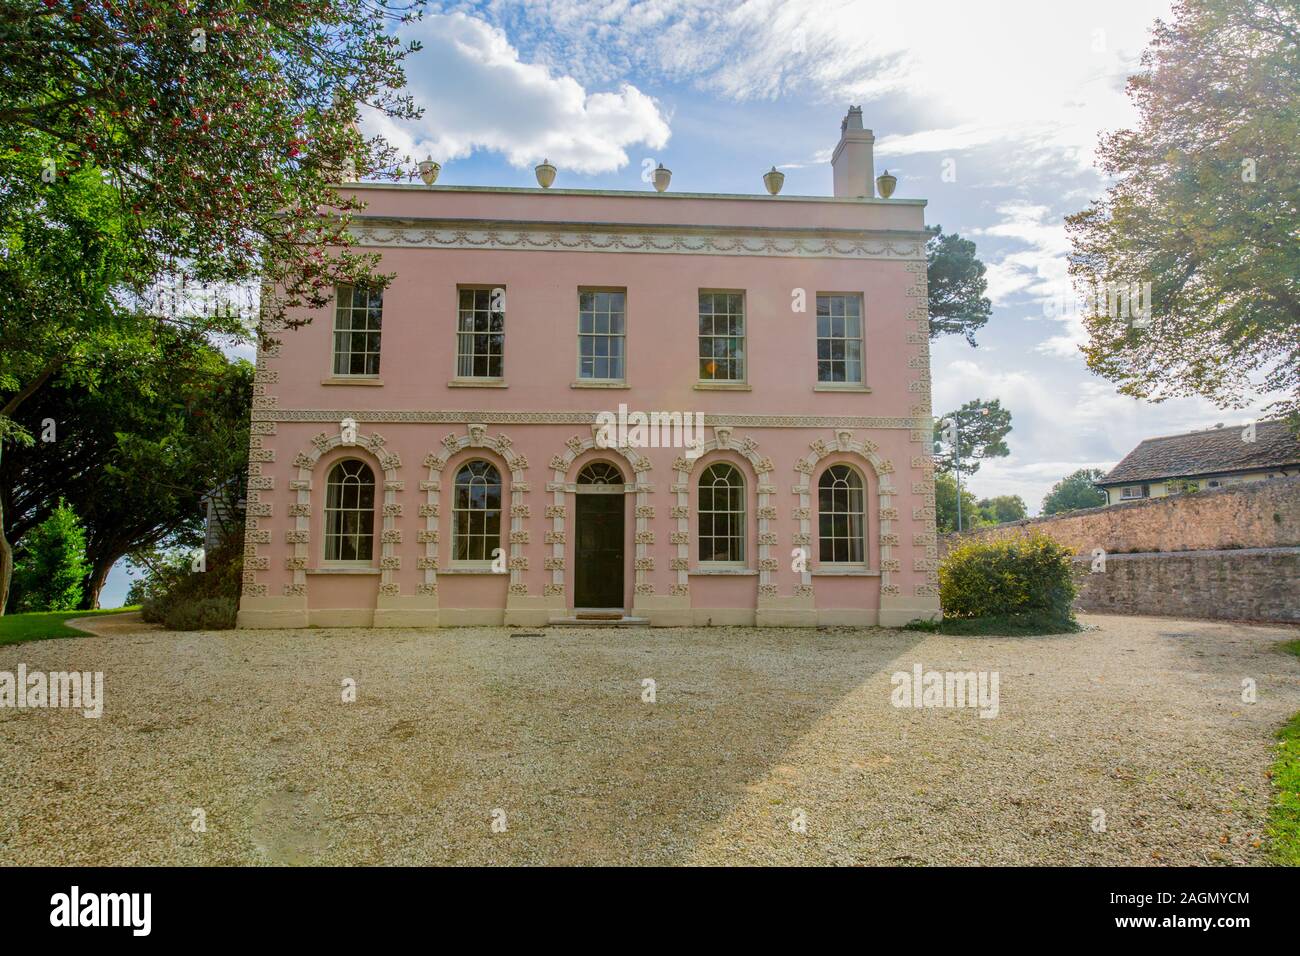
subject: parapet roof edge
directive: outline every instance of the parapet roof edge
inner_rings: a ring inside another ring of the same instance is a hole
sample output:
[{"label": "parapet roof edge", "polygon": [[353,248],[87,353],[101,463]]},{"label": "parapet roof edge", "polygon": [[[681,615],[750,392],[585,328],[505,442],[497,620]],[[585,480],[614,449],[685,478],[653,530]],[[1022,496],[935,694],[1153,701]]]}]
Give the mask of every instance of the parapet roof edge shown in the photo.
[{"label": "parapet roof edge", "polygon": [[368,190],[417,190],[431,193],[446,192],[558,195],[653,199],[738,200],[772,202],[804,202],[896,206],[927,206],[928,199],[886,199],[871,197],[781,196],[782,195],[667,192],[660,193],[648,190],[548,189],[529,187],[427,185],[407,183],[356,182],[336,184],[336,188]]}]

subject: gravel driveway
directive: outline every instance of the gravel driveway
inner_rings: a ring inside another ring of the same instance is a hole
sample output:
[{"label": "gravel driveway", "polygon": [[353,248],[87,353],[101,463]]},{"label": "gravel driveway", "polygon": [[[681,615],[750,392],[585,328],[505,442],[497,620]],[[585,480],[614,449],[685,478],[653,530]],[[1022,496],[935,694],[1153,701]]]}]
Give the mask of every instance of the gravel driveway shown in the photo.
[{"label": "gravel driveway", "polygon": [[[962,638],[886,630],[680,629],[552,629],[513,636],[510,630],[128,633],[0,647],[0,669],[104,671],[106,705],[98,721],[67,710],[0,710],[0,864],[405,864],[738,863],[843,864],[1262,864],[1274,731],[1300,707],[1300,661],[1275,649],[1296,630],[1168,619],[1086,616],[1095,629],[1078,635],[1036,638]],[[892,673],[925,670],[998,672],[999,713],[985,720],[972,709],[892,707]],[[1242,703],[1243,678],[1257,682],[1258,702]],[[356,680],[356,702],[342,702],[344,679]],[[644,679],[654,680],[655,703],[644,702]],[[202,809],[207,832],[195,832],[195,809]]]}]

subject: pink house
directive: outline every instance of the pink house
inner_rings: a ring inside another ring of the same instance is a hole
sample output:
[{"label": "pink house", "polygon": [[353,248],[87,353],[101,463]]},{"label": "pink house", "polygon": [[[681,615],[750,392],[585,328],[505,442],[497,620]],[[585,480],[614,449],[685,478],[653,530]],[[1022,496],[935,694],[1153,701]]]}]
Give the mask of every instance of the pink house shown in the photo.
[{"label": "pink house", "polygon": [[382,252],[382,270],[397,276],[382,294],[340,287],[335,305],[259,354],[255,390],[244,583],[239,622],[244,627],[536,625],[596,613],[666,625],[895,625],[938,616],[923,200],[875,198],[871,134],[856,108],[846,118],[834,160],[834,197],[355,184],[369,206],[353,228],[360,245]]}]

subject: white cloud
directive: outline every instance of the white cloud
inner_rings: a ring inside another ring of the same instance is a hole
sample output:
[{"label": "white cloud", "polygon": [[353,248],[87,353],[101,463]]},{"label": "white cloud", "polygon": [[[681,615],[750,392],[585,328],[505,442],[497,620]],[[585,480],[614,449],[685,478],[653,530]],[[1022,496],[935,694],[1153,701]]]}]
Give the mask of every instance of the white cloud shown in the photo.
[{"label": "white cloud", "polygon": [[442,163],[467,156],[476,149],[499,150],[513,166],[526,167],[548,158],[560,167],[586,173],[610,172],[628,164],[627,148],[634,145],[661,150],[670,137],[669,123],[657,102],[630,83],[622,83],[616,92],[589,92],[570,75],[557,75],[544,65],[524,62],[503,31],[477,19],[457,13],[431,16],[402,32],[405,39],[420,39],[424,49],[406,60],[408,88],[425,112],[419,121],[398,123],[372,113],[366,119],[367,132],[382,134],[402,152],[419,159],[427,153]]},{"label": "white cloud", "polygon": [[1121,81],[1136,63],[1154,18],[1169,14],[1170,0],[1097,0],[1085,5],[1046,4],[1038,0],[1004,0],[995,9],[965,0],[939,0],[902,4],[855,0],[654,0],[634,4],[619,0],[523,0],[489,5],[484,14],[502,24],[546,62],[561,64],[577,78],[606,83],[633,70],[656,79],[680,82],[735,100],[773,99],[784,95],[865,102],[889,96],[911,105],[924,130],[896,140],[882,139],[884,154],[960,149],[1006,140],[1066,150],[1077,165],[1089,166],[1097,131],[1130,114]]},{"label": "white cloud", "polygon": [[939,415],[977,397],[989,400],[996,398],[1011,411],[1013,428],[1007,440],[1011,456],[985,462],[967,485],[979,498],[1013,493],[1021,496],[1033,513],[1054,483],[1079,468],[1110,468],[1144,438],[1208,428],[1218,422],[1243,423],[1259,417],[1259,408],[1226,412],[1201,399],[1175,399],[1157,407],[1117,394],[1109,383],[1089,378],[1074,382],[1063,380],[1049,372],[1019,366],[1011,371],[987,368],[968,358],[950,361],[937,369],[934,387],[934,408]]},{"label": "white cloud", "polygon": [[988,295],[995,306],[1005,306],[1014,295],[1022,294],[1034,296],[1041,300],[1058,300],[1068,295],[1070,287],[1066,259],[1070,246],[1062,218],[1053,216],[1048,206],[1026,202],[1009,202],[997,206],[997,212],[1001,220],[990,226],[969,229],[972,236],[986,236],[1010,240],[1030,247],[1005,254],[987,263]]}]

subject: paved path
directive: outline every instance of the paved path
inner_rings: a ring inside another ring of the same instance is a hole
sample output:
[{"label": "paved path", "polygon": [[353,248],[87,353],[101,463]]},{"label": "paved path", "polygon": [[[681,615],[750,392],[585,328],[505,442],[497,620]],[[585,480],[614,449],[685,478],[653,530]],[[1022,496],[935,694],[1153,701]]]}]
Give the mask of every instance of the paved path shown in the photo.
[{"label": "paved path", "polygon": [[67,620],[65,624],[70,627],[100,636],[117,634],[138,633],[161,630],[160,625],[145,623],[139,611],[107,615],[95,615]]}]

